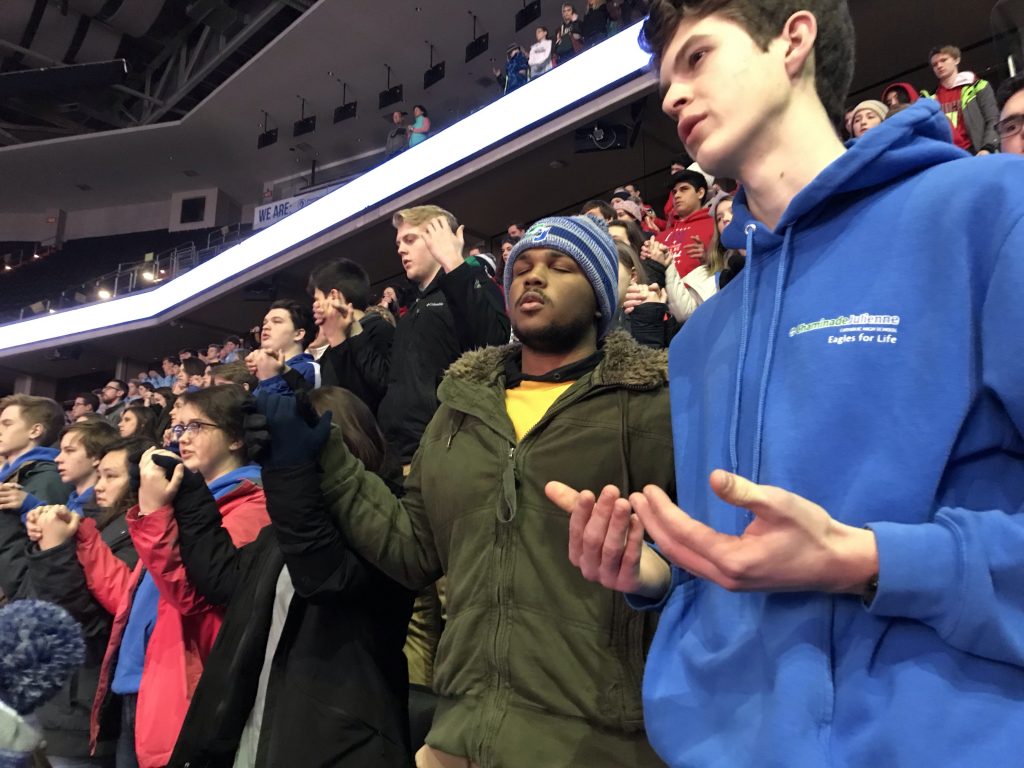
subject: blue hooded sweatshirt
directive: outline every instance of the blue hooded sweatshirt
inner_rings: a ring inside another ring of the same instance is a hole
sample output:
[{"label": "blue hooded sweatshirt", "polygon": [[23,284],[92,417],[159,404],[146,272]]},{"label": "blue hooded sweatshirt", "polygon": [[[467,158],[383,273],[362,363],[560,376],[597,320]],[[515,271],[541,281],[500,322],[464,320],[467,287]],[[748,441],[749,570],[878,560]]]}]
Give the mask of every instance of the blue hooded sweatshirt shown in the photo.
[{"label": "blue hooded sweatshirt", "polygon": [[948,121],[935,104],[923,101],[866,133],[794,198],[774,231],[753,219],[741,192],[723,239],[726,247],[748,249],[745,272],[699,309],[671,344],[669,369],[679,506],[722,533],[741,534],[752,517],[714,497],[707,480],[714,468],[730,469],[757,482],[782,487],[822,505],[836,520],[875,531],[880,563],[877,595],[868,607],[858,596],[817,593],[733,593],[676,569],[645,668],[644,717],[652,745],[670,766],[709,768],[747,767],[982,766],[1019,764],[1024,757],[1024,304],[1024,159],[1005,156],[971,158],[951,144]]}]

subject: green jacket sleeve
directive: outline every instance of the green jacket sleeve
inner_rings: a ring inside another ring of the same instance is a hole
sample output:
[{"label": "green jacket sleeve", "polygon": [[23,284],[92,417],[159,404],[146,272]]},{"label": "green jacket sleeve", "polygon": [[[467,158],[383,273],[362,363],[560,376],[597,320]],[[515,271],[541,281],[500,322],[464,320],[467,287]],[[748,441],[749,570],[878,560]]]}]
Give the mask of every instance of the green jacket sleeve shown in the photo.
[{"label": "green jacket sleeve", "polygon": [[338,430],[333,428],[321,456],[323,495],[330,515],[352,549],[397,582],[410,589],[418,591],[435,582],[444,573],[419,487],[419,452],[414,459],[411,473],[406,482],[406,493],[401,501],[394,496],[379,477],[365,469],[361,462],[347,449]]}]

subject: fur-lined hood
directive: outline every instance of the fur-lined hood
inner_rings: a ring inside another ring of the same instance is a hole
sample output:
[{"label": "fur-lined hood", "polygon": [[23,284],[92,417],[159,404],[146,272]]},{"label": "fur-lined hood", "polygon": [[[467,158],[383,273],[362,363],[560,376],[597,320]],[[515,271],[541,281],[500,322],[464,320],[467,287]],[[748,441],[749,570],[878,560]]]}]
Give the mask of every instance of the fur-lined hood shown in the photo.
[{"label": "fur-lined hood", "polygon": [[[608,334],[603,347],[605,355],[593,373],[593,384],[619,386],[635,389],[655,389],[666,385],[668,380],[667,365],[667,351],[654,349],[640,345],[627,333],[619,330]],[[490,347],[466,353],[448,368],[446,377],[472,384],[492,385],[503,374],[506,359],[521,348],[521,344],[515,343],[499,347]]]}]

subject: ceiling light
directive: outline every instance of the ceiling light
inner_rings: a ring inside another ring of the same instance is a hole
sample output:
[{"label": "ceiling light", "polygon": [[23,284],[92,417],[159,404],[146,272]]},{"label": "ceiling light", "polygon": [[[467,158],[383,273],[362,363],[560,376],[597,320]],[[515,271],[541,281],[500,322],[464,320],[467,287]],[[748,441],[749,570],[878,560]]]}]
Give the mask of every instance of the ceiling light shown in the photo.
[{"label": "ceiling light", "polygon": [[97,292],[97,297],[101,300],[109,300],[112,296],[111,292],[105,288],[100,288]]},{"label": "ceiling light", "polygon": [[150,282],[154,281],[155,276],[152,270],[146,269],[148,270],[143,271],[141,275],[143,279]]}]

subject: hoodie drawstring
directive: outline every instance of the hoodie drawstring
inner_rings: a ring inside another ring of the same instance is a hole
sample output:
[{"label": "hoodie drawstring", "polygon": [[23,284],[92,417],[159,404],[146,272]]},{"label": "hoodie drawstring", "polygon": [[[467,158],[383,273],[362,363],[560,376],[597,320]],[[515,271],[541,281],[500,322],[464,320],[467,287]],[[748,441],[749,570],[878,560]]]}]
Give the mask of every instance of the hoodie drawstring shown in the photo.
[{"label": "hoodie drawstring", "polygon": [[757,228],[756,224],[750,223],[745,227],[746,241],[746,264],[743,277],[743,290],[741,310],[741,328],[735,384],[733,411],[730,428],[730,438],[729,449],[731,466],[730,471],[734,474],[738,473],[739,466],[738,453],[739,414],[740,410],[743,371],[746,359],[749,337],[749,325],[751,310],[750,294],[751,290],[751,275],[753,270],[754,242],[754,235]]},{"label": "hoodie drawstring", "polygon": [[758,400],[756,428],[754,441],[751,474],[750,478],[752,482],[759,483],[760,464],[763,438],[764,414],[768,384],[773,360],[781,314],[783,295],[791,254],[792,226],[786,229],[777,275],[772,314]]},{"label": "hoodie drawstring", "polygon": [[[782,301],[791,255],[793,227],[786,228],[777,274],[772,313],[768,334],[767,345],[759,390],[751,466],[749,478],[752,482],[759,482],[767,390],[781,317]],[[739,470],[739,424],[743,375],[749,344],[750,322],[752,311],[751,299],[754,246],[754,235],[758,225],[751,223],[746,226],[747,263],[744,270],[741,329],[732,418],[730,428],[730,453],[731,471],[736,474]]]}]

